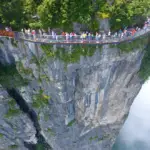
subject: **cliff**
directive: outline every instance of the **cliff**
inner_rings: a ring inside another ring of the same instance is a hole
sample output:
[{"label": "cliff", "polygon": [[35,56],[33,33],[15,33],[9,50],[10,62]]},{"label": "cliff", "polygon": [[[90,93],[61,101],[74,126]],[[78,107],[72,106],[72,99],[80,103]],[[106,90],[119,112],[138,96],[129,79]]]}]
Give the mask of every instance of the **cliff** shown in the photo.
[{"label": "cliff", "polygon": [[128,115],[131,104],[141,88],[143,81],[139,76],[139,72],[144,54],[144,50],[148,42],[147,37],[133,41],[116,45],[47,45],[22,41],[16,41],[10,38],[0,37],[0,82],[1,86],[0,93],[0,149],[16,149],[20,150],[35,149],[73,150],[111,150],[119,131]]}]

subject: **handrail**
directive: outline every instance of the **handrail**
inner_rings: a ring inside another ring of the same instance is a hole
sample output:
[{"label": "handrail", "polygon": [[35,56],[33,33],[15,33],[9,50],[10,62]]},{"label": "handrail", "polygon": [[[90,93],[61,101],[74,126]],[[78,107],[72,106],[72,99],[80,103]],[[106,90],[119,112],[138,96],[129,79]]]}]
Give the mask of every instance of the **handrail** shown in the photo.
[{"label": "handrail", "polygon": [[114,43],[118,43],[126,41],[132,40],[146,34],[150,32],[150,26],[149,26],[145,29],[141,29],[141,30],[136,32],[134,35],[129,36],[117,37],[112,36],[114,35],[98,38],[96,36],[90,37],[87,36],[86,38],[81,37],[81,35],[71,36],[55,35],[57,36],[47,35],[33,34],[28,34],[20,32],[19,35],[20,39],[26,40],[34,42],[47,43],[58,44],[56,43],[73,44],[101,44]]},{"label": "handrail", "polygon": [[139,37],[146,34],[150,32],[150,26],[148,26],[148,27],[139,31],[137,31],[134,35],[126,36],[122,36],[124,37],[119,36],[115,37],[114,35],[108,36],[103,36],[99,38],[95,36],[91,37],[92,36],[86,36],[88,37],[84,38],[80,35],[71,36],[55,35],[56,36],[49,35],[31,34],[31,33],[29,34],[21,32],[9,32],[7,30],[4,35],[1,34],[5,32],[0,32],[0,35],[1,36],[7,36],[15,38],[17,40],[21,39],[24,40],[34,42],[42,43],[61,44],[105,44],[110,43],[108,44],[114,43],[118,43],[126,41],[129,41]]}]

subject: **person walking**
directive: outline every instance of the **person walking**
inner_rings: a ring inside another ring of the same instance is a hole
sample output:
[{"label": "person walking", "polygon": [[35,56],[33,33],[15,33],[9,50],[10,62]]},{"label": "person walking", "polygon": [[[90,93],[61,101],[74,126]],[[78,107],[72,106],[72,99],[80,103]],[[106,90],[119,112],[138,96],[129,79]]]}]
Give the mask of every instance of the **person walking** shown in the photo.
[{"label": "person walking", "polygon": [[32,30],[31,33],[34,41],[36,39],[35,32],[35,30]]},{"label": "person walking", "polygon": [[108,35],[110,38],[111,34],[110,30],[109,29]]},{"label": "person walking", "polygon": [[107,39],[106,38],[106,34],[104,32],[103,36],[103,40]]},{"label": "person walking", "polygon": [[69,38],[69,33],[66,32],[66,39],[68,42]]},{"label": "person walking", "polygon": [[96,38],[95,38],[97,42],[99,39],[99,35],[97,31],[96,33]]}]

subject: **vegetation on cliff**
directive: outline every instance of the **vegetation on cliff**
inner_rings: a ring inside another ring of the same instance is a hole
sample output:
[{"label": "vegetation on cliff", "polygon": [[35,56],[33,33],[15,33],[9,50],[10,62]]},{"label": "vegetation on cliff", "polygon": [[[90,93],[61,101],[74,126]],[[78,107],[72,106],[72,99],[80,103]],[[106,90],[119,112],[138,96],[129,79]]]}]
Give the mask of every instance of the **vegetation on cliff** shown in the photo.
[{"label": "vegetation on cliff", "polygon": [[125,0],[113,0],[115,1],[98,0],[92,1],[94,0],[76,0],[72,1],[68,0],[24,0],[10,0],[12,1],[5,0],[1,0],[0,11],[0,22],[5,25],[10,25],[15,29],[19,29],[24,27],[43,28],[47,28],[49,27],[54,28],[58,27],[67,30],[72,30],[72,23],[75,22],[86,24],[90,29],[94,30],[98,29],[98,19],[110,18],[111,28],[114,29],[118,29],[118,28],[136,24],[140,24],[150,13],[150,1],[146,0],[131,0],[133,1]]},{"label": "vegetation on cliff", "polygon": [[[54,50],[52,45],[48,44],[43,44],[42,43],[41,48],[45,54],[45,57],[50,58],[56,58],[64,62],[65,67],[67,67],[68,64],[73,63],[78,63],[80,60],[80,56],[87,57],[93,56],[94,52],[95,54],[96,49],[102,50],[102,46],[88,45],[75,45],[70,48],[72,49],[68,51],[67,49],[59,47],[58,46],[56,50]],[[142,62],[141,67],[139,71],[139,75],[144,81],[148,79],[150,75],[150,67],[149,69],[150,63],[150,47],[149,34],[146,35],[130,41],[126,41],[118,44],[110,44],[110,48],[117,48],[119,49],[121,53],[126,53],[137,50],[144,50],[145,54],[143,59]]]},{"label": "vegetation on cliff", "polygon": [[140,77],[144,80],[147,80],[149,78],[150,74],[150,66],[149,68],[150,64],[150,38],[146,47],[145,45],[145,53],[144,58],[143,58],[141,67],[139,73]]},{"label": "vegetation on cliff", "polygon": [[93,55],[95,52],[97,48],[101,51],[102,47],[100,44],[99,46],[93,45],[88,44],[86,45],[75,45],[71,47],[70,46],[71,50],[68,51],[69,47],[68,48],[62,47],[64,48],[60,47],[56,47],[58,48],[55,50],[54,50],[52,45],[48,44],[43,44],[42,43],[41,48],[45,54],[47,58],[56,58],[64,62],[65,68],[68,64],[72,63],[76,63],[80,61],[80,57],[82,56],[84,57],[88,57],[93,56]]},{"label": "vegetation on cliff", "polygon": [[14,99],[10,99],[8,103],[9,108],[8,109],[6,115],[5,113],[5,118],[11,119],[9,118],[14,117],[20,115],[21,112],[19,108],[18,108]]},{"label": "vegetation on cliff", "polygon": [[27,85],[28,84],[28,80],[23,78],[18,72],[15,65],[2,65],[0,62],[0,84],[4,87],[6,88],[19,87],[23,85]]}]

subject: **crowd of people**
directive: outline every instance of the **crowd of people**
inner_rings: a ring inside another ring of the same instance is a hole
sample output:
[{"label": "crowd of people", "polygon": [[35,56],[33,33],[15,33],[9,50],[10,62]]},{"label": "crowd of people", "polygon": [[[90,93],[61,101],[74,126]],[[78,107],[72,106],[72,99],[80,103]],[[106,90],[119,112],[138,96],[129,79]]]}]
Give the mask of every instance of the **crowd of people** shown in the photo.
[{"label": "crowd of people", "polygon": [[[79,39],[82,40],[105,40],[107,38],[124,38],[130,36],[134,36],[137,32],[141,30],[142,29],[138,27],[134,28],[129,28],[125,27],[122,31],[121,28],[119,31],[112,33],[110,32],[112,31],[104,32],[96,32],[95,34],[91,32],[85,31],[86,32],[77,33],[73,32],[69,33],[67,32],[63,32],[60,34],[54,30],[53,30],[48,29],[47,33],[44,29],[35,30],[27,29],[23,29],[20,31],[24,34],[29,36],[30,35],[35,39],[43,38],[47,38],[58,41],[56,40],[60,40],[58,39],[68,40],[66,41],[71,40]],[[150,24],[150,18],[148,17],[144,24],[142,28],[143,30],[147,30],[147,28]],[[12,31],[11,28],[7,27],[4,29],[7,31]]]}]

